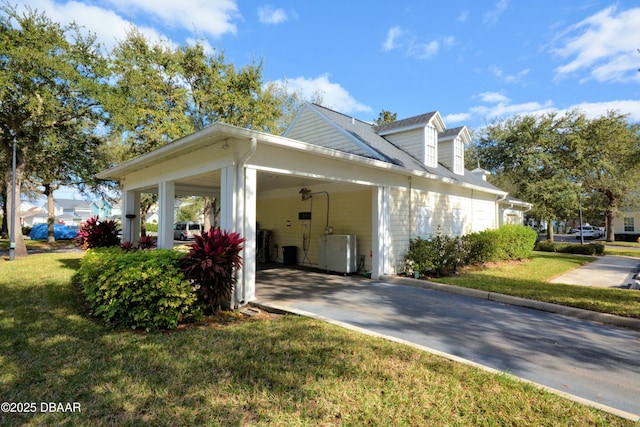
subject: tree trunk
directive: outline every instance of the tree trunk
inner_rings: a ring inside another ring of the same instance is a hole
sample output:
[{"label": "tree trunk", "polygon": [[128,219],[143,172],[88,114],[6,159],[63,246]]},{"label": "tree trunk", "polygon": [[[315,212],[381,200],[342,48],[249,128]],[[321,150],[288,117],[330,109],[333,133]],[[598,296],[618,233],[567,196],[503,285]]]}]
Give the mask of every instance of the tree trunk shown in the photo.
[{"label": "tree trunk", "polygon": [[606,213],[606,241],[609,242],[614,242],[615,240],[615,233],[614,226],[615,214],[612,210],[607,210]]},{"label": "tree trunk", "polygon": [[11,181],[7,187],[9,188],[7,200],[7,213],[6,217],[9,218],[11,214],[12,207],[15,203],[15,216],[10,221],[9,227],[13,227],[15,234],[15,244],[14,255],[16,258],[25,256],[28,254],[22,233],[22,229],[20,221],[20,196],[21,180],[25,167],[24,163],[16,167],[16,176],[15,199],[12,201],[11,192]]},{"label": "tree trunk", "polygon": [[8,206],[8,196],[9,192],[7,190],[8,186],[4,183],[2,186],[2,194],[1,192],[0,197],[2,200],[2,205],[0,208],[2,209],[3,213],[2,223],[0,231],[0,236],[8,238],[8,226],[9,218],[8,211],[9,213]]},{"label": "tree trunk", "polygon": [[547,221],[547,231],[546,229],[547,240],[552,241],[553,241],[554,237],[554,235],[553,224],[551,220]]},{"label": "tree trunk", "polygon": [[211,221],[211,216],[213,212],[214,199],[210,196],[205,196],[204,199],[203,218],[204,216],[204,231],[207,232],[211,227],[212,226]]},{"label": "tree trunk", "polygon": [[48,226],[47,229],[47,243],[51,244],[55,244],[55,235],[54,231],[55,221],[55,208],[54,204],[53,191],[50,185],[44,185],[44,193],[47,197],[47,212],[48,210],[47,221]]}]

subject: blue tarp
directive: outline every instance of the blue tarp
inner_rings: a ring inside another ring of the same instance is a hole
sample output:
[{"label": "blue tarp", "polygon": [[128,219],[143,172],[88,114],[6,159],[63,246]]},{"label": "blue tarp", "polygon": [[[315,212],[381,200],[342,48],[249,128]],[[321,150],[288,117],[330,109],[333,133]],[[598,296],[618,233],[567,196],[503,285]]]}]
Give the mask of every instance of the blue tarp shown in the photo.
[{"label": "blue tarp", "polygon": [[[54,235],[55,239],[73,239],[77,236],[78,232],[78,228],[72,228],[64,225],[58,224],[54,224]],[[47,224],[35,224],[31,230],[30,235],[31,240],[47,240]]]}]

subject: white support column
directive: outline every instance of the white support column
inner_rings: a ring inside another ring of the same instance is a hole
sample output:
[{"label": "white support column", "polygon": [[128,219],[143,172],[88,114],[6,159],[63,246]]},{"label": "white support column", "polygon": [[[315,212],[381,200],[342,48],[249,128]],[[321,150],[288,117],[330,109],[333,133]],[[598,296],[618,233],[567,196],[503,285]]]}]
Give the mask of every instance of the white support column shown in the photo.
[{"label": "white support column", "polygon": [[173,234],[174,214],[175,192],[175,181],[161,181],[158,185],[158,201],[159,209],[158,232],[157,248],[173,249]]},{"label": "white support column", "polygon": [[391,274],[390,259],[391,240],[390,237],[390,191],[389,187],[376,187],[373,189],[372,224],[373,247],[372,254],[372,279],[379,279],[381,275]]},{"label": "white support column", "polygon": [[232,231],[236,231],[236,209],[237,187],[236,183],[237,175],[235,166],[229,166],[221,169],[221,180],[220,201],[219,226],[221,230]]},{"label": "white support column", "polygon": [[240,187],[242,190],[239,196],[242,200],[241,206],[242,212],[238,212],[239,232],[245,240],[242,253],[243,263],[243,267],[238,273],[238,279],[236,297],[236,304],[241,305],[245,304],[255,299],[256,246],[256,212],[257,174],[256,169],[244,168],[244,176],[243,183]]},{"label": "white support column", "polygon": [[141,200],[140,192],[133,190],[129,190],[125,189],[124,191],[122,215],[122,242],[128,241],[135,242],[139,240],[140,234],[140,198]]}]

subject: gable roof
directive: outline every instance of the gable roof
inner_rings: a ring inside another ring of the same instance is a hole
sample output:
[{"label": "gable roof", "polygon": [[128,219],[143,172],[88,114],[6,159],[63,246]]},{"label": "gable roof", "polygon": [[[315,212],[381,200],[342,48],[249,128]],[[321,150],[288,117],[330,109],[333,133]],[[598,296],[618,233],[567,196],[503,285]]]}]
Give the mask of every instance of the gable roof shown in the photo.
[{"label": "gable roof", "polygon": [[[493,192],[503,192],[480,177],[465,170],[464,176],[456,174],[440,164],[435,168],[429,167],[379,134],[380,127],[354,118],[319,105],[306,103],[303,107],[315,113],[325,120],[329,125],[340,128],[351,140],[369,147],[371,154],[371,158],[399,166],[410,171],[426,172],[441,178],[445,178],[463,184],[469,184],[487,189]],[[436,111],[400,121],[401,125],[393,129],[407,129],[411,126],[415,128],[427,125],[428,121],[440,116]],[[296,124],[295,120],[284,135],[286,136],[290,129]],[[314,140],[306,140],[302,141],[314,144]],[[464,127],[456,128],[459,134]]]},{"label": "gable roof", "polygon": [[454,128],[446,129],[443,131],[438,133],[438,141],[446,141],[455,138],[460,135],[464,144],[468,143],[471,139],[471,135],[466,126],[462,126]]},{"label": "gable roof", "polygon": [[411,130],[427,126],[431,122],[437,130],[441,131],[445,129],[444,122],[437,111],[430,112],[420,115],[383,124],[375,127],[376,134],[383,135],[396,132]]}]

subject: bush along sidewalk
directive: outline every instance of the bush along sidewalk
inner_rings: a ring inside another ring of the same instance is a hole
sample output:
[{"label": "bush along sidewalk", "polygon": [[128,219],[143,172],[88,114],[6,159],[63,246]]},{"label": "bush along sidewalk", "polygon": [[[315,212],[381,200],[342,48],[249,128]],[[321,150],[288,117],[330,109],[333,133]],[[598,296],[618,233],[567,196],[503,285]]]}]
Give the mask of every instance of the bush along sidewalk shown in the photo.
[{"label": "bush along sidewalk", "polygon": [[586,255],[603,255],[605,250],[605,244],[593,242],[585,245],[579,244],[574,244],[558,243],[547,240],[536,243],[535,250],[545,252],[551,252]]},{"label": "bush along sidewalk", "polygon": [[416,276],[425,275],[443,276],[455,272],[460,265],[471,265],[509,260],[518,260],[530,258],[537,239],[537,232],[527,227],[515,225],[503,225],[498,229],[494,229],[473,233],[460,237],[455,237],[444,235],[439,231],[428,239],[415,238],[410,241],[409,250],[405,258],[405,273]]}]

